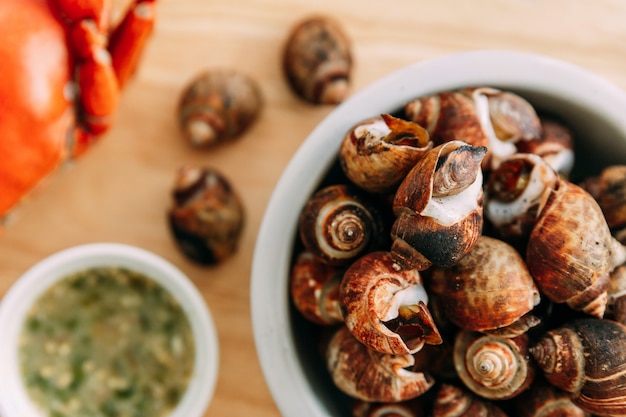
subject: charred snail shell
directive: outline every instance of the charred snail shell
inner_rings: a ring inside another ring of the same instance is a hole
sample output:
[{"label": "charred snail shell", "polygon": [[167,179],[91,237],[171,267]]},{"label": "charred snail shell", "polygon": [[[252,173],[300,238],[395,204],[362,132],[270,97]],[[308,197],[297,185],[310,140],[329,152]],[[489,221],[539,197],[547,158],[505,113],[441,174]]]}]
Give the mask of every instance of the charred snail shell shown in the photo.
[{"label": "charred snail shell", "polygon": [[461,141],[452,141],[438,146],[429,151],[414,167],[399,186],[393,202],[393,210],[396,218],[391,230],[392,240],[391,252],[402,267],[425,269],[432,265],[447,267],[451,266],[468,253],[482,233],[483,217],[483,200],[481,163],[487,148],[471,146]]}]

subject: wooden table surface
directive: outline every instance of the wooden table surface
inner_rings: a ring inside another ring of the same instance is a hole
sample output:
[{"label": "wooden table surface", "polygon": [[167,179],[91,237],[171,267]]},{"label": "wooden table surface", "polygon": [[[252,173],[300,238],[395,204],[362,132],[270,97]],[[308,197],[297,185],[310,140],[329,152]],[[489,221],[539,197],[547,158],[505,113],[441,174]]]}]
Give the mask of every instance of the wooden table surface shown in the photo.
[{"label": "wooden table surface", "polygon": [[[338,18],[353,41],[354,65],[351,90],[356,91],[393,71],[422,60],[454,52],[488,48],[509,49],[536,52],[575,63],[602,76],[626,90],[626,3],[622,0],[602,0],[576,3],[564,0],[490,0],[457,1],[398,0],[386,1],[310,0],[159,0],[158,21],[138,74],[125,91],[116,114],[116,124],[90,152],[76,162],[64,167],[37,189],[15,214],[0,239],[0,297],[26,269],[47,255],[71,246],[91,242],[123,242],[152,251],[179,266],[200,290],[213,315],[219,337],[220,367],[215,393],[205,416],[239,416],[276,417],[280,414],[265,383],[255,349],[250,314],[250,268],[257,232],[267,203],[274,186],[292,155],[316,124],[334,109],[330,106],[316,108],[301,101],[290,92],[280,68],[281,49],[289,29],[299,19],[314,13],[325,13]],[[184,163],[204,164],[220,170],[238,191],[246,207],[247,221],[237,254],[217,267],[201,267],[187,260],[174,245],[165,221],[175,170]],[[177,99],[185,84],[198,72],[217,67],[237,69],[257,79],[266,103],[258,122],[236,142],[206,151],[191,148],[182,138],[174,118]]]}]

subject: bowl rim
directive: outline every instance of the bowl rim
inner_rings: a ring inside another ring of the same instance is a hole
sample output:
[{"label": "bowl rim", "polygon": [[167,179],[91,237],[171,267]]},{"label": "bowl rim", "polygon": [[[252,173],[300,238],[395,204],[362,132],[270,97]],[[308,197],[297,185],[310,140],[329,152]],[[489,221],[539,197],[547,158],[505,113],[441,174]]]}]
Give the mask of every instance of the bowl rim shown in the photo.
[{"label": "bowl rim", "polygon": [[193,373],[186,391],[176,407],[168,417],[201,417],[211,401],[217,380],[219,361],[218,339],[211,313],[199,292],[186,275],[174,265],[160,256],[141,248],[121,243],[89,243],[68,248],[47,256],[28,269],[9,289],[0,303],[0,327],[3,341],[0,345],[0,413],[3,417],[43,417],[43,415],[31,401],[20,379],[20,373],[17,357],[18,353],[17,342],[24,318],[33,302],[52,284],[65,277],[72,272],[96,266],[114,266],[127,267],[142,273],[153,279],[168,290],[179,302],[190,322],[194,336],[195,350],[195,360]]},{"label": "bowl rim", "polygon": [[302,203],[309,196],[328,170],[339,147],[340,140],[348,129],[365,118],[398,108],[410,100],[422,95],[453,88],[475,85],[505,86],[514,89],[535,91],[577,103],[587,103],[589,108],[604,112],[602,117],[626,135],[626,120],[621,113],[626,106],[626,93],[607,80],[575,64],[531,52],[507,50],[475,50],[448,54],[424,60],[395,71],[354,94],[325,117],[304,140],[283,171],[268,201],[257,236],[251,270],[251,309],[254,337],[257,353],[266,382],[282,415],[308,417],[327,417],[327,412],[306,386],[306,376],[299,362],[294,342],[284,329],[290,329],[287,279],[293,241],[286,242],[284,236],[296,237],[296,223]]}]

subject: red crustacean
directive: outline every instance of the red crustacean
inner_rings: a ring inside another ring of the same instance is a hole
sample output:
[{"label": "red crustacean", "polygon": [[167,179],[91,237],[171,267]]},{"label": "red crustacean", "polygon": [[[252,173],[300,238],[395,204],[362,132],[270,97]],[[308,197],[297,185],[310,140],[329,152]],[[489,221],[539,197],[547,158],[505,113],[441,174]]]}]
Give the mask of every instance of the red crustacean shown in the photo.
[{"label": "red crustacean", "polygon": [[1,0],[0,5],[0,63],[0,220],[45,177],[68,158],[78,156],[108,128],[117,105],[119,92],[134,70],[154,25],[155,7],[154,0],[135,0],[118,24],[111,27],[112,5],[110,0]]}]

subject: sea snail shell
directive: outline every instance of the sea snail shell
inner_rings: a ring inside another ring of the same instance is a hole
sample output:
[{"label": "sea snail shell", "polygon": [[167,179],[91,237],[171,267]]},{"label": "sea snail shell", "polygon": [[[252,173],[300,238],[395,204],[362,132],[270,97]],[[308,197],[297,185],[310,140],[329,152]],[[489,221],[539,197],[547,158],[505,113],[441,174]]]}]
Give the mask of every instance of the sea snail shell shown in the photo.
[{"label": "sea snail shell", "polygon": [[622,247],[613,238],[600,208],[591,195],[578,186],[565,180],[560,180],[555,188],[550,190],[544,205],[540,207],[538,219],[530,234],[525,258],[529,270],[538,287],[548,298],[557,303],[565,303],[571,308],[599,318],[603,316],[606,306],[610,272],[616,265],[616,259],[621,255]]},{"label": "sea snail shell", "polygon": [[374,193],[384,193],[393,191],[419,159],[433,146],[427,131],[416,123],[400,119],[387,114],[381,116],[367,119],[359,123],[349,130],[342,142],[339,153],[339,159],[341,167],[348,178],[355,184],[366,191]]},{"label": "sea snail shell", "polygon": [[193,145],[199,147],[207,147],[233,139],[243,134],[257,119],[263,107],[263,101],[261,92],[256,82],[246,75],[230,70],[210,70],[197,75],[186,87],[181,96],[178,109],[178,116],[180,128],[186,139]]},{"label": "sea snail shell", "polygon": [[483,200],[481,163],[487,148],[471,146],[461,141],[452,141],[438,146],[429,151],[414,167],[407,175],[398,188],[393,202],[393,210],[396,218],[391,230],[393,242],[390,250],[400,265],[406,268],[426,269],[432,265],[443,267],[451,266],[468,253],[482,233],[483,215]]},{"label": "sea snail shell", "polygon": [[571,394],[564,391],[550,384],[546,381],[538,378],[533,383],[529,389],[514,399],[514,405],[519,417],[590,417],[590,414],[584,411],[571,401]]},{"label": "sea snail shell", "polygon": [[453,357],[455,366],[458,374],[465,386],[478,395],[488,399],[507,399],[515,397],[530,386],[536,373],[534,366],[531,362],[528,347],[529,339],[526,333],[510,338],[468,331],[461,331],[456,335]]},{"label": "sea snail shell", "polygon": [[340,299],[344,314],[346,326],[357,340],[374,350],[385,353],[403,355],[417,352],[426,344],[442,344],[442,339],[426,306],[428,298],[418,271],[414,269],[410,270],[403,270],[395,263],[389,252],[375,251],[367,254],[353,262],[345,272],[340,287]]},{"label": "sea snail shell", "polygon": [[307,202],[301,213],[299,220],[299,235],[306,249],[326,263],[337,266],[346,265],[364,253],[377,247],[385,236],[381,216],[371,202],[364,198],[351,187],[343,184],[338,184],[325,187],[315,193]]},{"label": "sea snail shell", "polygon": [[503,241],[482,235],[469,253],[450,268],[431,268],[430,288],[439,298],[447,318],[456,325],[467,330],[484,331],[508,326],[533,309],[540,302],[540,295],[527,268],[523,259],[513,247]]},{"label": "sea snail shell", "polygon": [[291,86],[298,96],[314,104],[337,104],[342,102],[348,94],[352,63],[351,42],[337,21],[327,16],[314,16],[303,20],[294,26],[287,40],[283,54],[283,69]]},{"label": "sea snail shell", "polygon": [[345,326],[341,326],[330,340],[327,351],[327,365],[335,385],[345,393],[354,398],[372,402],[396,402],[403,401],[418,397],[430,389],[434,384],[434,380],[429,374],[410,370],[415,362],[414,355],[391,355],[371,350],[357,340]]},{"label": "sea snail shell", "polygon": [[343,317],[339,301],[339,288],[344,270],[324,263],[307,251],[303,251],[297,257],[291,269],[290,280],[290,294],[295,306],[302,315],[311,322],[321,325],[333,325],[343,322]]},{"label": "sea snail shell", "polygon": [[436,395],[433,405],[432,416],[435,417],[507,417],[506,413],[492,402],[482,399],[465,389],[444,382],[440,387]]},{"label": "sea snail shell", "polygon": [[555,386],[573,394],[573,402],[582,409],[597,416],[626,416],[626,326],[611,320],[591,318],[573,320],[558,328],[547,331],[541,339],[530,348],[530,352],[543,371],[547,380]]},{"label": "sea snail shell", "polygon": [[423,402],[419,396],[418,398],[400,402],[386,402],[382,403],[370,402],[360,400],[356,400],[352,408],[352,412],[351,417],[424,417],[425,415]]}]

